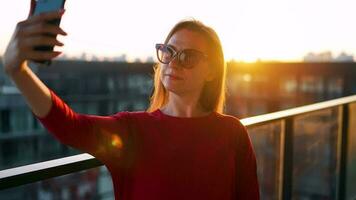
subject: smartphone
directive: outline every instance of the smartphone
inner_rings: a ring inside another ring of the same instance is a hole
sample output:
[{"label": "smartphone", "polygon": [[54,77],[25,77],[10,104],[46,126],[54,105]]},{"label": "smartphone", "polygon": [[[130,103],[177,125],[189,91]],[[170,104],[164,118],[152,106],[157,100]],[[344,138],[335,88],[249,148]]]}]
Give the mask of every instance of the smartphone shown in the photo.
[{"label": "smartphone", "polygon": [[[36,4],[32,15],[37,15],[46,12],[54,11],[59,10],[64,8],[65,0],[36,0]],[[53,51],[54,47],[53,45],[51,46],[36,46],[35,45],[34,50],[39,51]],[[34,62],[47,65],[48,66],[51,64],[51,60],[33,60]],[[60,24],[61,18],[57,18],[59,19],[56,19],[48,21],[48,23],[53,24],[59,26]],[[56,35],[50,34],[45,34],[51,37],[56,37]]]}]

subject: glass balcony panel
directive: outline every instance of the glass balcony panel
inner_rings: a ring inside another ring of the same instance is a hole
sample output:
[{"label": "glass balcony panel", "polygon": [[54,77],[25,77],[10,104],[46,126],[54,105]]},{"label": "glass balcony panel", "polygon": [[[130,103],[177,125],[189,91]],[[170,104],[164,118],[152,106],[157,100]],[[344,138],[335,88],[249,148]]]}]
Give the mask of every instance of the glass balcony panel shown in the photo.
[{"label": "glass balcony panel", "polygon": [[336,107],[296,117],[294,123],[293,164],[293,176],[292,191],[293,199],[323,199],[323,200],[336,198],[338,148],[338,108]]},{"label": "glass balcony panel", "polygon": [[349,120],[348,141],[347,148],[348,146],[346,173],[346,199],[348,200],[355,199],[356,195],[356,165],[356,103],[353,103],[349,105]]}]

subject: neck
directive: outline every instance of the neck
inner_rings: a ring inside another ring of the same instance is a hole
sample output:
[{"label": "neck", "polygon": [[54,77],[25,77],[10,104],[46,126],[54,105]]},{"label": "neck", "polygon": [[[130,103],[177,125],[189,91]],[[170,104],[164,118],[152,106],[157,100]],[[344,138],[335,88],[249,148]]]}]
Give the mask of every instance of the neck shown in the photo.
[{"label": "neck", "polygon": [[168,99],[168,103],[160,109],[162,112],[168,115],[179,117],[196,117],[208,115],[210,112],[203,109],[200,104],[199,101],[199,95],[195,96],[179,96],[175,94],[170,92],[169,95]]}]

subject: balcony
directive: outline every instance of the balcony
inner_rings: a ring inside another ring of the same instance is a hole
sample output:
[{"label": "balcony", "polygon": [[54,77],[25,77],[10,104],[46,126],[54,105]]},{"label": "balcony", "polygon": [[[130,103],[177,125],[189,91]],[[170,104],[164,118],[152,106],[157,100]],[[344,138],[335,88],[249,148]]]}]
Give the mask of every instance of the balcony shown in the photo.
[{"label": "balcony", "polygon": [[[240,120],[247,128],[253,143],[257,158],[258,174],[260,187],[261,199],[355,199],[356,195],[356,141],[356,95],[337,99],[253,117]],[[0,171],[0,195],[5,195],[9,199],[49,199],[53,198],[68,199],[113,199],[113,192],[109,173],[101,163],[89,154],[82,154],[9,169]]]}]

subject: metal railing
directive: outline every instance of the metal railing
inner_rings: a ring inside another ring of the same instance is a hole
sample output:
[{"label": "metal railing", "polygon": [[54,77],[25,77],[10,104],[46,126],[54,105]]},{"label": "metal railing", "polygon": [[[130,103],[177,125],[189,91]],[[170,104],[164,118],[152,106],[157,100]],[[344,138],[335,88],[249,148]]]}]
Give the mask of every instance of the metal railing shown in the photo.
[{"label": "metal railing", "polygon": [[[339,114],[338,119],[339,139],[338,152],[339,156],[338,163],[337,192],[336,199],[345,199],[347,156],[348,135],[350,125],[349,114],[350,105],[356,103],[356,95],[351,96],[309,105],[281,111],[262,115],[243,119],[240,121],[249,129],[278,121],[282,123],[282,128],[281,132],[284,136],[281,140],[282,158],[280,163],[281,167],[281,183],[278,187],[278,199],[292,199],[293,159],[294,119],[301,115],[332,108],[336,108]],[[19,186],[43,180],[97,167],[103,164],[91,155],[83,154],[47,161],[9,169],[0,171],[0,190]]]},{"label": "metal railing", "polygon": [[[333,108],[337,108],[339,113],[339,137],[340,137],[338,153],[339,159],[337,164],[338,166],[338,175],[339,173],[336,199],[342,200],[345,199],[345,194],[347,154],[348,137],[349,127],[349,105],[352,103],[356,103],[356,95],[341,98],[299,107],[295,108],[272,113],[257,116],[243,119],[241,121],[247,128],[251,128],[273,122],[280,121],[282,122],[282,133],[284,133],[282,152],[283,158],[282,167],[282,183],[279,190],[279,199],[292,199],[293,157],[294,121],[296,117],[323,110]],[[356,121],[352,122],[356,124]]]}]

